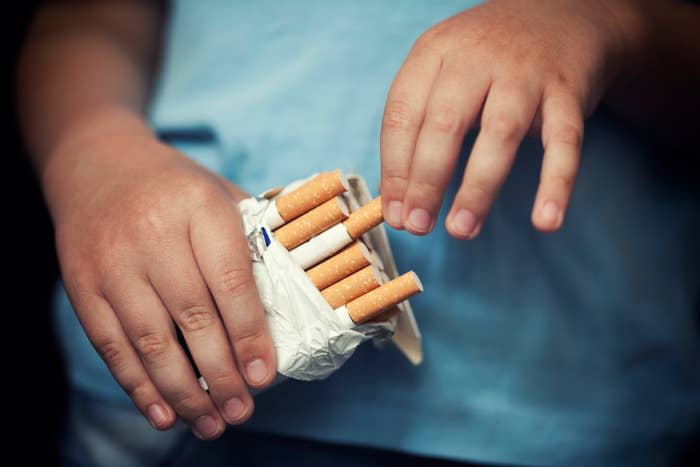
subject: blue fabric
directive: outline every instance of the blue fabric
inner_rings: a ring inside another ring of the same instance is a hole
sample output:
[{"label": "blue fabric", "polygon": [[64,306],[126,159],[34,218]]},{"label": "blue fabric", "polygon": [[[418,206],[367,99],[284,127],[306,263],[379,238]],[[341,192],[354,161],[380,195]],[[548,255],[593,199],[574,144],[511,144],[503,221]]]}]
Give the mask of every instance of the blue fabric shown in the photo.
[{"label": "blue fabric", "polygon": [[[700,205],[697,192],[679,182],[666,163],[672,155],[647,144],[615,120],[600,113],[588,121],[579,178],[563,230],[550,236],[533,231],[529,219],[541,161],[541,147],[537,141],[527,140],[478,240],[465,243],[448,238],[440,222],[435,232],[421,239],[400,231],[389,233],[400,271],[413,269],[422,277],[426,292],[412,300],[424,338],[425,363],[414,368],[393,349],[377,350],[366,344],[340,371],[324,382],[287,382],[257,397],[257,411],[249,426],[267,432],[395,449],[432,456],[519,464],[663,465],[685,444],[700,421],[700,328],[697,309],[700,286]],[[316,171],[338,168],[361,173],[373,188],[379,181],[379,128],[384,101],[391,81],[416,37],[433,24],[476,2],[425,1],[383,2],[175,2],[163,68],[151,114],[153,126],[187,154],[254,193]],[[73,385],[98,397],[128,403],[82,335],[63,291],[58,289],[56,311]],[[447,198],[455,191],[459,170]]]}]

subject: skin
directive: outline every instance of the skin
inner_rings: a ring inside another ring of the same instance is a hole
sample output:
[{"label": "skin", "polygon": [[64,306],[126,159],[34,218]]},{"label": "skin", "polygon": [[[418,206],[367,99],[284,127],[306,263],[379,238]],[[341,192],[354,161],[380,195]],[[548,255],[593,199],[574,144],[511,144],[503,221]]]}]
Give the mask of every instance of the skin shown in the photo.
[{"label": "skin", "polygon": [[[19,78],[20,105],[28,142],[55,226],[59,261],[66,290],[88,337],[116,379],[156,429],[169,429],[179,415],[202,440],[219,437],[227,423],[240,424],[252,415],[254,404],[247,387],[265,388],[275,377],[276,359],[261,303],[252,275],[247,245],[235,203],[247,195],[240,189],[157,140],[140,115],[147,101],[149,80],[160,48],[161,10],[151,3],[116,2],[50,4],[39,11],[23,53]],[[209,394],[199,387],[194,373],[176,339],[175,324],[181,329],[197,365],[210,387]]]},{"label": "skin", "polygon": [[[700,19],[697,8],[680,3],[651,1],[556,1],[492,0],[443,21],[424,33],[416,42],[395,78],[387,98],[381,136],[381,189],[384,216],[393,227],[423,236],[432,230],[448,184],[452,178],[465,132],[480,127],[460,185],[446,220],[446,229],[457,239],[473,239],[479,234],[487,214],[510,170],[521,140],[528,134],[540,137],[544,148],[541,176],[532,212],[532,224],[543,233],[561,228],[578,171],[585,120],[607,94],[616,108],[631,117],[630,109],[637,109],[641,123],[673,130],[672,141],[682,141],[684,133],[690,135],[700,107],[697,91],[700,45],[694,26]],[[669,126],[667,114],[677,116]],[[642,75],[646,85],[639,84]]]},{"label": "skin", "polygon": [[[156,139],[142,117],[161,45],[163,10],[153,2],[103,1],[53,3],[40,7],[25,44],[18,70],[18,105],[24,133],[55,227],[59,260],[65,287],[88,337],[116,379],[155,429],[168,429],[179,415],[201,439],[217,438],[227,423],[242,423],[252,415],[254,404],[247,387],[265,388],[275,378],[276,358],[250,268],[250,259],[235,203],[247,194]],[[465,131],[476,125],[481,128],[447,222],[447,229],[455,238],[475,238],[511,165],[520,140],[529,132],[541,136],[545,150],[541,181],[532,215],[536,228],[550,232],[561,226],[578,167],[584,120],[606,94],[615,107],[628,110],[644,93],[649,115],[664,115],[671,101],[674,114],[684,116],[673,124],[675,142],[691,132],[700,104],[692,89],[700,79],[697,62],[700,52],[697,35],[698,10],[681,4],[652,1],[541,1],[494,0],[441,22],[418,39],[397,76],[387,99],[381,139],[383,209],[390,224],[420,235],[431,231]],[[202,391],[175,337],[175,325],[182,330],[195,361],[212,390]],[[642,75],[657,93],[650,93],[633,78]],[[655,61],[648,59],[645,50],[655,50]],[[664,128],[652,118],[653,128]]]}]

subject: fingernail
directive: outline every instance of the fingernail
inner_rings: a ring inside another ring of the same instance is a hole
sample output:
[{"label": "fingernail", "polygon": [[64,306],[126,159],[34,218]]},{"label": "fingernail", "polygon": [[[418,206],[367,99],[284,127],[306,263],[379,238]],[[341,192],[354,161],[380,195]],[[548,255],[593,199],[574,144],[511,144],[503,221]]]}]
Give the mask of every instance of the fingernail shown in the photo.
[{"label": "fingernail", "polygon": [[396,226],[401,226],[402,202],[400,201],[391,201],[388,203],[387,216],[387,220],[391,225]]},{"label": "fingernail", "polygon": [[429,229],[431,221],[430,215],[426,209],[420,208],[415,208],[410,212],[407,223],[415,230],[418,232],[423,233],[427,232]]},{"label": "fingernail", "polygon": [[545,203],[542,209],[541,215],[542,219],[545,223],[554,227],[559,227],[562,221],[562,215],[561,211],[556,203],[550,200]]},{"label": "fingernail", "polygon": [[264,362],[260,359],[256,359],[247,364],[246,371],[248,382],[252,384],[259,384],[263,382],[266,378],[268,373],[267,368]]},{"label": "fingernail", "polygon": [[194,432],[199,438],[204,440],[212,438],[219,434],[220,430],[221,430],[219,425],[214,418],[208,415],[199,417],[194,424]]},{"label": "fingernail", "polygon": [[228,400],[224,404],[224,412],[228,421],[234,422],[242,418],[246,411],[246,407],[242,400],[234,397]]},{"label": "fingernail", "polygon": [[152,404],[147,408],[147,412],[148,418],[151,424],[154,428],[158,428],[166,424],[168,420],[167,414],[164,408],[159,404]]},{"label": "fingernail", "polygon": [[476,224],[476,217],[470,210],[460,209],[454,216],[452,220],[452,226],[455,232],[461,236],[467,237],[471,237],[475,228]]}]

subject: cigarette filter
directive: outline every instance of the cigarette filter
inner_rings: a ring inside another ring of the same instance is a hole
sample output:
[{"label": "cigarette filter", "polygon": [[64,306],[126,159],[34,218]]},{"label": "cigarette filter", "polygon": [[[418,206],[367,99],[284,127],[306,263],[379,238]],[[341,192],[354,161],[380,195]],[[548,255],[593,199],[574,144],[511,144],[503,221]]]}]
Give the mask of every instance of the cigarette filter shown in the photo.
[{"label": "cigarette filter", "polygon": [[351,214],[343,224],[346,228],[348,233],[351,238],[356,239],[376,226],[383,221],[381,202],[381,197],[379,196],[357,210]]},{"label": "cigarette filter", "polygon": [[264,218],[266,224],[273,230],[348,190],[349,186],[347,179],[337,170],[332,172],[325,172],[321,173],[291,192],[277,198],[266,211]]},{"label": "cigarette filter", "polygon": [[328,303],[335,309],[355,299],[380,286],[382,281],[378,270],[374,266],[369,265],[321,291],[321,293]]},{"label": "cigarette filter", "polygon": [[373,318],[382,311],[399,303],[422,291],[423,287],[421,282],[415,272],[410,271],[387,283],[351,301],[344,306],[345,310],[341,308],[337,311],[346,313],[355,324],[360,324]]},{"label": "cigarette filter", "polygon": [[284,246],[289,250],[303,243],[318,234],[347,218],[349,213],[345,201],[340,197],[335,197],[330,200],[311,210],[274,231],[275,238]]},{"label": "cigarette filter", "polygon": [[367,321],[372,322],[383,322],[388,320],[401,312],[401,310],[398,305],[389,308],[381,312],[374,317]]},{"label": "cigarette filter", "polygon": [[340,252],[321,263],[313,267],[307,271],[308,276],[318,289],[322,290],[355,272],[370,264],[370,254],[366,246],[361,241],[357,241]]}]

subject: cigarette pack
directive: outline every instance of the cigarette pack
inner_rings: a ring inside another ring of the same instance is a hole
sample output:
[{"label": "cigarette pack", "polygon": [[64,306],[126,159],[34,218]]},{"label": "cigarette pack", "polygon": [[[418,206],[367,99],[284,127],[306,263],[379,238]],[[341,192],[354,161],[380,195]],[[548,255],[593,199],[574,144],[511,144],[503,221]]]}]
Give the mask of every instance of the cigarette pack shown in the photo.
[{"label": "cigarette pack", "polygon": [[[387,343],[394,343],[413,365],[422,362],[421,336],[409,300],[397,304],[400,313],[385,313],[389,318],[384,321],[374,319],[357,325],[344,313],[334,310],[317,286],[319,279],[305,271],[328,257],[317,253],[327,247],[318,242],[334,236],[332,228],[298,246],[296,241],[286,244],[295,246],[289,250],[272,233],[285,222],[286,211],[279,210],[274,203],[315,177],[290,183],[282,189],[273,189],[259,196],[246,199],[239,203],[244,229],[248,239],[255,280],[265,309],[277,356],[279,375],[300,380],[315,380],[325,378],[343,365],[361,343],[370,340],[380,347]],[[373,268],[380,268],[380,276],[391,280],[399,277],[386,232],[381,224],[361,235],[362,250],[371,252]],[[352,212],[372,201],[366,182],[359,176],[350,174],[347,178],[347,190],[341,194],[329,190],[327,196],[341,196]],[[347,253],[338,258],[367,256],[358,247],[350,217],[346,224],[352,238],[347,241]],[[320,203],[316,203],[320,210],[324,209]],[[299,225],[305,229],[303,220]]]}]

